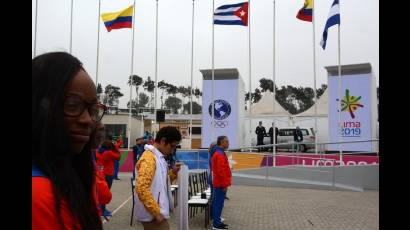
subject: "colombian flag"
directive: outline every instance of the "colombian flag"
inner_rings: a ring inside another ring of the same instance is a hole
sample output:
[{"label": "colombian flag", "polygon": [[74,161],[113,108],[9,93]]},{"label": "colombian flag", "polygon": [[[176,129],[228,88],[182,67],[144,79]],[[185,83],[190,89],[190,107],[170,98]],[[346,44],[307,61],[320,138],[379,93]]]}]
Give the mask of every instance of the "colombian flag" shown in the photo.
[{"label": "colombian flag", "polygon": [[130,28],[132,28],[132,22],[133,10],[134,6],[133,5],[121,11],[112,13],[104,13],[101,15],[102,19],[103,20],[108,32],[109,32],[113,29]]},{"label": "colombian flag", "polygon": [[305,0],[304,6],[299,10],[296,17],[301,20],[305,21],[312,22],[312,18],[313,4],[313,0]]}]

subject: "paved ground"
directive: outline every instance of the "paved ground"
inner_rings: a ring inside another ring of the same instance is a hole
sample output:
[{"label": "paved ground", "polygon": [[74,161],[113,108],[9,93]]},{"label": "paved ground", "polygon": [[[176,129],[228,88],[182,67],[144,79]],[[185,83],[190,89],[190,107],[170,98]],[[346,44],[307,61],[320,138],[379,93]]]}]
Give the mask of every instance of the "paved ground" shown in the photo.
[{"label": "paved ground", "polygon": [[[233,185],[228,192],[229,200],[225,202],[225,207],[222,215],[232,230],[274,230],[323,229],[330,230],[337,229],[344,230],[379,229],[379,191],[356,192],[287,188],[274,188]],[[108,209],[115,212],[110,221],[104,224],[104,230],[113,230],[144,229],[135,219],[131,228],[130,223],[131,208],[132,204],[130,184],[131,173],[120,173],[120,181],[115,180],[112,188],[113,198],[112,202],[108,205]],[[204,214],[198,212],[195,218],[190,219],[189,229],[194,230],[204,229]],[[178,229],[174,219],[170,221],[172,229]]]}]

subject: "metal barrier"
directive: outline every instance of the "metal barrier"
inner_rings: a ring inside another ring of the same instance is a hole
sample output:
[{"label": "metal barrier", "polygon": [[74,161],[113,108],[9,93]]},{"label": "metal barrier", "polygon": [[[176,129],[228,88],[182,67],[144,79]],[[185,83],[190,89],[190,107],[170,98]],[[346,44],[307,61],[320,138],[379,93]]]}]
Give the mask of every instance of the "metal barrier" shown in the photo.
[{"label": "metal barrier", "polygon": [[[241,165],[244,169],[235,170],[235,164],[233,174],[240,174],[243,172],[253,171],[254,175],[261,175],[265,174],[266,185],[268,185],[268,181],[274,179],[286,179],[298,181],[310,180],[313,184],[317,178],[317,184],[325,184],[334,188],[336,183],[336,173],[340,171],[343,175],[345,169],[341,170],[336,168],[343,165],[349,165],[347,158],[358,157],[368,157],[372,159],[378,156],[378,151],[375,156],[364,156],[367,152],[352,152],[339,154],[339,152],[332,154],[327,154],[323,151],[318,152],[318,154],[312,153],[303,153],[297,152],[293,147],[291,153],[279,153],[269,152],[259,153],[251,151],[260,148],[272,148],[290,144],[295,145],[299,143],[294,142],[284,143],[245,147],[238,149],[229,149],[226,151],[228,155],[245,154],[240,157],[241,161]],[[208,150],[200,149],[195,150],[177,150],[177,160],[183,162],[187,165],[189,169],[202,169],[209,170],[209,155]],[[380,140],[361,140],[359,141],[327,142],[317,143],[318,146],[322,145],[333,144],[368,142],[377,142]],[[260,166],[254,163],[247,166],[247,162],[256,162],[255,158],[262,159]],[[285,165],[280,164],[280,159],[287,159]],[[272,175],[273,171],[275,173],[279,172],[279,177],[275,177],[276,175]],[[314,144],[314,142],[304,142],[304,144]],[[315,175],[310,178],[302,174],[311,175]],[[272,170],[271,175],[269,170]],[[360,165],[359,160],[357,164]],[[338,177],[340,180],[340,173]],[[250,152],[244,152],[248,150]]]}]

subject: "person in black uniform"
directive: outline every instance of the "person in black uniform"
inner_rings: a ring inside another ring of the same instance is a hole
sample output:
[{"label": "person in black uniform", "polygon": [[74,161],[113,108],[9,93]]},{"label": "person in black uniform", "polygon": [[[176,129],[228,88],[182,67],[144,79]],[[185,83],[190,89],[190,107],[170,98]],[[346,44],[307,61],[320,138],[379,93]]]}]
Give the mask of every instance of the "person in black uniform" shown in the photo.
[{"label": "person in black uniform", "polygon": [[[273,131],[274,123],[272,123],[272,128],[271,126],[268,132],[268,133],[270,137],[270,144],[273,144]],[[275,144],[278,144],[278,140],[277,140],[279,132],[279,130],[276,126],[275,128]],[[277,145],[276,148],[277,150]],[[273,146],[272,149],[273,151]]]},{"label": "person in black uniform", "polygon": [[[255,132],[257,135],[257,143],[258,147],[260,145],[264,145],[263,140],[264,136],[266,135],[266,131],[265,127],[262,126],[262,121],[259,121],[259,126],[257,126]],[[262,151],[260,150],[262,149],[258,148],[258,152]]]}]

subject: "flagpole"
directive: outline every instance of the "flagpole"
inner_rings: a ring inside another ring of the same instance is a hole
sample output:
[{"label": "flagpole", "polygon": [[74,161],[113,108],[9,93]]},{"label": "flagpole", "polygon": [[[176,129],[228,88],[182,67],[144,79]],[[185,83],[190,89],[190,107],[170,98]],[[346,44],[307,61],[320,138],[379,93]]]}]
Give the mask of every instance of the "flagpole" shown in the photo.
[{"label": "flagpole", "polygon": [[[157,125],[156,111],[157,105],[157,78],[158,60],[158,0],[156,0],[156,35],[155,52],[155,76],[154,93],[154,110],[155,124]],[[159,126],[158,124],[158,128],[159,130]]]},{"label": "flagpole", "polygon": [[317,98],[316,79],[316,63],[315,46],[316,42],[315,41],[315,11],[314,0],[312,0],[312,13],[313,39],[313,69],[314,87],[314,105],[315,123],[315,154],[318,154],[317,141]]},{"label": "flagpole", "polygon": [[98,25],[97,45],[97,49],[96,66],[96,85],[98,88],[98,82],[99,66],[99,51],[100,35],[100,18],[101,12],[100,14],[101,8],[101,0],[99,0],[98,17],[97,23]]},{"label": "flagpole", "polygon": [[[273,0],[273,73],[272,77],[273,87],[273,115],[275,111],[275,109],[276,91],[275,87],[276,69],[275,47],[275,22],[276,24],[275,17],[275,11],[276,13],[275,7],[276,5],[275,0]],[[273,132],[272,134],[273,142],[274,145],[272,146],[273,156],[273,167],[275,167],[276,163],[276,124],[277,126],[275,118],[272,126]]]},{"label": "flagpole", "polygon": [[33,57],[37,56],[36,55],[36,45],[37,41],[36,43],[37,39],[37,28],[38,16],[37,18],[38,12],[37,14],[38,10],[38,0],[36,0],[36,5],[35,20],[35,25],[34,40],[34,55]]},{"label": "flagpole", "polygon": [[215,11],[214,0],[213,0],[212,15],[213,15],[212,18],[212,96],[211,100],[212,110],[211,131],[211,144],[214,140],[215,131],[214,128],[215,124],[214,123],[215,118],[214,113],[214,102],[215,98],[214,91],[215,86],[214,81],[215,74],[214,71],[214,13]]},{"label": "flagpole", "polygon": [[[341,116],[342,108],[342,88],[341,69],[341,60],[340,37],[340,23],[338,26],[338,76],[339,82],[338,80],[339,90],[339,142],[343,141],[342,140],[342,120]],[[339,150],[340,162],[342,162],[343,156],[342,158],[343,153],[341,144],[339,144]],[[339,4],[339,11],[340,9],[340,2]]]},{"label": "flagpole", "polygon": [[192,148],[192,97],[193,89],[193,66],[194,40],[194,20],[195,0],[192,0],[192,23],[191,46],[191,80],[190,99],[190,133],[189,131],[190,139],[190,148]]},{"label": "flagpole", "polygon": [[134,41],[135,23],[135,0],[134,0],[133,5],[132,27],[132,44],[131,61],[130,78],[131,76],[130,93],[130,104],[129,109],[128,134],[128,151],[130,151],[131,135],[131,130],[132,122],[131,124],[132,106],[132,87],[133,83],[132,79],[133,73],[134,53]]},{"label": "flagpole", "polygon": [[250,24],[250,3],[251,1],[249,0],[248,3],[248,50],[249,48],[248,52],[249,56],[248,55],[249,65],[249,96],[250,104],[249,108],[250,116],[249,122],[250,128],[249,127],[250,137],[252,134],[252,129],[251,125],[252,117],[252,106],[251,89],[252,91],[251,82],[251,40],[250,29],[251,31]]},{"label": "flagpole", "polygon": [[72,36],[73,20],[73,1],[75,0],[71,0],[71,12],[70,27],[70,38],[69,51],[70,55],[72,52]]}]

